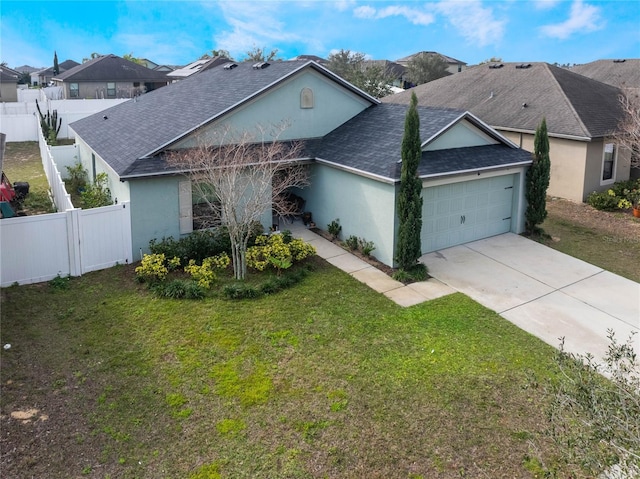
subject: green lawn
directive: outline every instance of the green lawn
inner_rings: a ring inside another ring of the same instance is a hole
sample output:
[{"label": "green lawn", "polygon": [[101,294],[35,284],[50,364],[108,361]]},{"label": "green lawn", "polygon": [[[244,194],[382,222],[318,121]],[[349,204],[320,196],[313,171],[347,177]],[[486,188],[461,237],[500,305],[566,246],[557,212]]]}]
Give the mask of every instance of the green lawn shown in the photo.
[{"label": "green lawn", "polygon": [[[552,449],[541,433],[546,422],[538,391],[525,388],[530,371],[543,378],[554,374],[551,348],[459,293],[405,310],[319,259],[314,272],[292,289],[256,300],[232,301],[212,297],[200,302],[157,299],[133,279],[133,267],[118,267],[69,280],[67,290],[47,284],[2,289],[2,344],[11,343],[11,349],[2,351],[2,468],[4,477],[195,478],[294,478],[331,477],[384,478],[535,477],[533,456],[550,457]],[[31,424],[8,419],[13,411],[35,408]]]}]

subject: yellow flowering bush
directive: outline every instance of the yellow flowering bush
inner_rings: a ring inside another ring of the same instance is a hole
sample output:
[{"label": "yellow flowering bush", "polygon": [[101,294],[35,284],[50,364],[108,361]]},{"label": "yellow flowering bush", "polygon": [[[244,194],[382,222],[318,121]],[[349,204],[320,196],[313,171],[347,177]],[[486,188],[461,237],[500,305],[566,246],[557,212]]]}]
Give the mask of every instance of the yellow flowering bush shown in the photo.
[{"label": "yellow flowering bush", "polygon": [[205,258],[202,263],[202,265],[197,265],[195,260],[190,260],[188,265],[184,268],[185,272],[189,273],[192,277],[203,288],[209,289],[212,283],[215,281],[216,277],[215,269],[226,269],[230,263],[230,259],[227,253],[222,253],[219,255]]},{"label": "yellow flowering bush", "polygon": [[165,254],[145,254],[143,258],[140,266],[136,267],[135,271],[138,278],[145,281],[163,281],[166,277],[168,273],[168,269],[165,263]]},{"label": "yellow flowering bush", "polygon": [[270,265],[279,270],[288,268],[295,261],[299,261],[311,255],[315,254],[315,248],[309,244],[300,239],[292,239],[289,243],[285,243],[284,239],[282,234],[275,234],[268,236],[259,236],[256,240],[255,245],[247,249],[247,266],[262,272]]}]

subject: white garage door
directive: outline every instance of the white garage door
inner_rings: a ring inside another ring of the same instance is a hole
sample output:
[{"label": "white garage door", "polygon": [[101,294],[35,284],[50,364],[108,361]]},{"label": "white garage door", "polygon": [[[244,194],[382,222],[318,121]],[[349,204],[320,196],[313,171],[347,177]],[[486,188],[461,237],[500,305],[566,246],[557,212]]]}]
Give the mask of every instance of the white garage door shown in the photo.
[{"label": "white garage door", "polygon": [[511,221],[515,175],[500,176],[433,187],[423,189],[423,212],[422,245],[423,253],[429,252],[508,232],[511,228]]}]

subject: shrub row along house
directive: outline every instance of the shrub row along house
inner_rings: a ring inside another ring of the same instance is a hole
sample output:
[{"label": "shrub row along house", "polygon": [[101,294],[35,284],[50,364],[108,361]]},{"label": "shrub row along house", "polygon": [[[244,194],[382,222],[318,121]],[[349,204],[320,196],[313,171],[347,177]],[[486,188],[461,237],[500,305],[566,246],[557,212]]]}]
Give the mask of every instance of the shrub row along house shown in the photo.
[{"label": "shrub row along house", "polygon": [[[544,63],[491,63],[468,68],[460,73],[420,85],[411,90],[384,98],[382,102],[409,104],[411,92],[415,92],[421,105],[465,109],[481,118],[506,137],[528,151],[533,151],[534,133],[542,118],[546,117],[550,142],[551,178],[548,194],[581,202],[593,191],[602,191],[615,182],[630,179],[630,151],[619,151],[610,135],[615,132],[623,114],[619,98],[622,91],[616,87],[587,77],[567,69]],[[620,69],[620,65],[609,60],[598,69],[604,77],[602,66],[609,72]],[[622,74],[629,71],[630,61]],[[616,78],[621,75],[609,74]]]},{"label": "shrub row along house", "polygon": [[[357,235],[375,243],[378,260],[393,265],[398,223],[396,211],[401,165],[400,149],[404,130],[405,105],[381,103],[313,61],[285,61],[269,63],[226,63],[73,123],[79,159],[93,177],[104,171],[108,176],[112,195],[120,201],[130,201],[133,252],[147,251],[150,239],[187,234],[193,230],[193,212],[196,201],[190,180],[167,162],[166,152],[194,147],[214,131],[229,127],[240,131],[284,123],[289,124],[278,140],[305,140],[305,149],[299,160],[307,164],[310,171],[310,187],[292,192],[301,197],[320,228],[339,217],[344,236]],[[480,120],[476,115],[465,111],[421,106],[419,110],[423,154],[419,169],[424,199],[422,241],[423,253],[509,231],[519,233],[523,229],[525,203],[523,197],[525,173],[532,160],[530,154]],[[261,221],[266,228],[273,222],[269,207]]]}]

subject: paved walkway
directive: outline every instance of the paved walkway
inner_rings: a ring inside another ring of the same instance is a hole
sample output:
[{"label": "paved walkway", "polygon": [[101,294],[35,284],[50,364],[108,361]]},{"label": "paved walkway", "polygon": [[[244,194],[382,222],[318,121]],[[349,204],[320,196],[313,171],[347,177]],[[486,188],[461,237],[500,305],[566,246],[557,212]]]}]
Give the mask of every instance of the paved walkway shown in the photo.
[{"label": "paved walkway", "polygon": [[[498,313],[506,319],[555,347],[559,346],[559,338],[564,337],[566,351],[582,354],[589,352],[597,358],[602,358],[608,347],[607,331],[614,330],[619,341],[625,341],[633,331],[640,333],[640,284],[634,282],[515,234],[510,233],[423,255],[421,259],[428,266],[431,277],[428,281],[404,285],[340,247],[307,229],[300,222],[283,227],[314,245],[319,256],[402,306],[411,306],[459,291]],[[636,351],[640,352],[640,334],[636,334]]]}]

